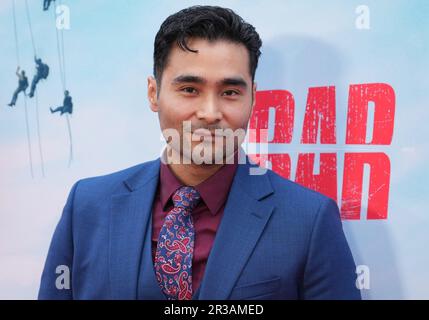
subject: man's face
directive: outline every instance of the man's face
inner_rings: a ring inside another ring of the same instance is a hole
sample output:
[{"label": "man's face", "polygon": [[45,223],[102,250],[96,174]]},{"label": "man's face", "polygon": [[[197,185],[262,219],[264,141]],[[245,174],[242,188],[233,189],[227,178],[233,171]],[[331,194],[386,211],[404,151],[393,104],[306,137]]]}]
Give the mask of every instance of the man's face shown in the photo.
[{"label": "man's face", "polygon": [[[220,138],[224,145],[220,147],[214,140],[220,137],[197,135],[198,129],[206,129],[215,134],[215,129],[228,129],[245,131],[252,111],[255,99],[256,85],[252,83],[249,67],[249,57],[247,49],[244,45],[222,40],[211,42],[202,39],[194,38],[188,40],[188,47],[199,52],[182,51],[177,45],[172,48],[162,75],[161,87],[157,88],[156,80],[151,76],[148,80],[148,92],[151,108],[154,112],[158,112],[161,129],[176,129],[180,136],[180,147],[174,144],[170,144],[174,151],[183,156],[183,141],[186,141],[185,145],[190,145],[192,150],[203,141],[212,145],[212,153],[211,158],[213,164],[215,153],[223,152],[223,159],[229,157],[225,147],[225,138]],[[190,121],[190,130],[194,135],[183,133],[184,121]],[[234,144],[233,153],[239,146],[241,142]]]}]

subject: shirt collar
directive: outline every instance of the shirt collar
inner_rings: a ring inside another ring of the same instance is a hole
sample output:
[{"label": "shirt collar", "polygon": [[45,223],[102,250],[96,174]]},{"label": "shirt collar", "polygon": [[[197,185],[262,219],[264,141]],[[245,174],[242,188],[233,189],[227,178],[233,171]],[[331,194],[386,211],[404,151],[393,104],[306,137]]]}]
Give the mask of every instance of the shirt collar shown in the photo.
[{"label": "shirt collar", "polygon": [[[238,162],[236,161],[232,164],[225,164],[211,176],[199,184],[194,187],[200,194],[202,199],[208,208],[212,215],[216,215],[227,199],[232,182],[237,168]],[[168,202],[175,191],[179,188],[184,185],[174,174],[169,166],[161,161],[160,172],[160,198],[163,209],[165,210]]]}]

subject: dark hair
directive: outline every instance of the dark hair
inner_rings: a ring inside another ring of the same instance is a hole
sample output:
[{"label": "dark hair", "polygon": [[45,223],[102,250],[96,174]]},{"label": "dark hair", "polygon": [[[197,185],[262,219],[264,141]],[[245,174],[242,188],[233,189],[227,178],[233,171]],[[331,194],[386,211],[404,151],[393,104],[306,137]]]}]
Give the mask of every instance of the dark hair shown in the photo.
[{"label": "dark hair", "polygon": [[214,6],[192,6],[169,16],[162,24],[155,38],[154,47],[154,75],[159,86],[173,43],[176,43],[181,49],[193,52],[198,52],[198,50],[193,50],[187,46],[187,39],[192,37],[205,39],[212,41],[221,39],[243,44],[247,48],[249,55],[249,69],[253,81],[254,79],[259,57],[261,53],[260,49],[262,45],[261,39],[253,26],[246,22],[231,9]]}]

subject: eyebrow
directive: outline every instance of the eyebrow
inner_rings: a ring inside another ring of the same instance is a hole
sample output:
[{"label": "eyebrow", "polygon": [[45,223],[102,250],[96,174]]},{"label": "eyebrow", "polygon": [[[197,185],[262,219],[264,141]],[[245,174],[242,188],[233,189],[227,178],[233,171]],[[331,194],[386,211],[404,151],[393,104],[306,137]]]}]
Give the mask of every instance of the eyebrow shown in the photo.
[{"label": "eyebrow", "polygon": [[[207,83],[207,80],[199,76],[191,75],[181,75],[173,79],[172,83],[175,85],[186,83],[205,84]],[[247,84],[245,80],[241,77],[231,77],[229,78],[225,78],[217,82],[218,85],[230,85],[242,87],[243,89],[247,89]]]}]

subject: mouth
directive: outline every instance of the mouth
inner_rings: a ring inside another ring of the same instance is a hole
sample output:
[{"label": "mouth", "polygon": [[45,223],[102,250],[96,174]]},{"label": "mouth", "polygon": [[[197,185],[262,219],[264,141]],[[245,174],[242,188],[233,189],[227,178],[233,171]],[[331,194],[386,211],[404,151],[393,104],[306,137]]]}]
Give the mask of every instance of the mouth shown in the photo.
[{"label": "mouth", "polygon": [[193,131],[192,134],[194,134],[198,136],[210,137],[214,138],[215,137],[223,137],[223,134],[216,134],[215,131],[211,131],[206,129],[200,128]]}]

